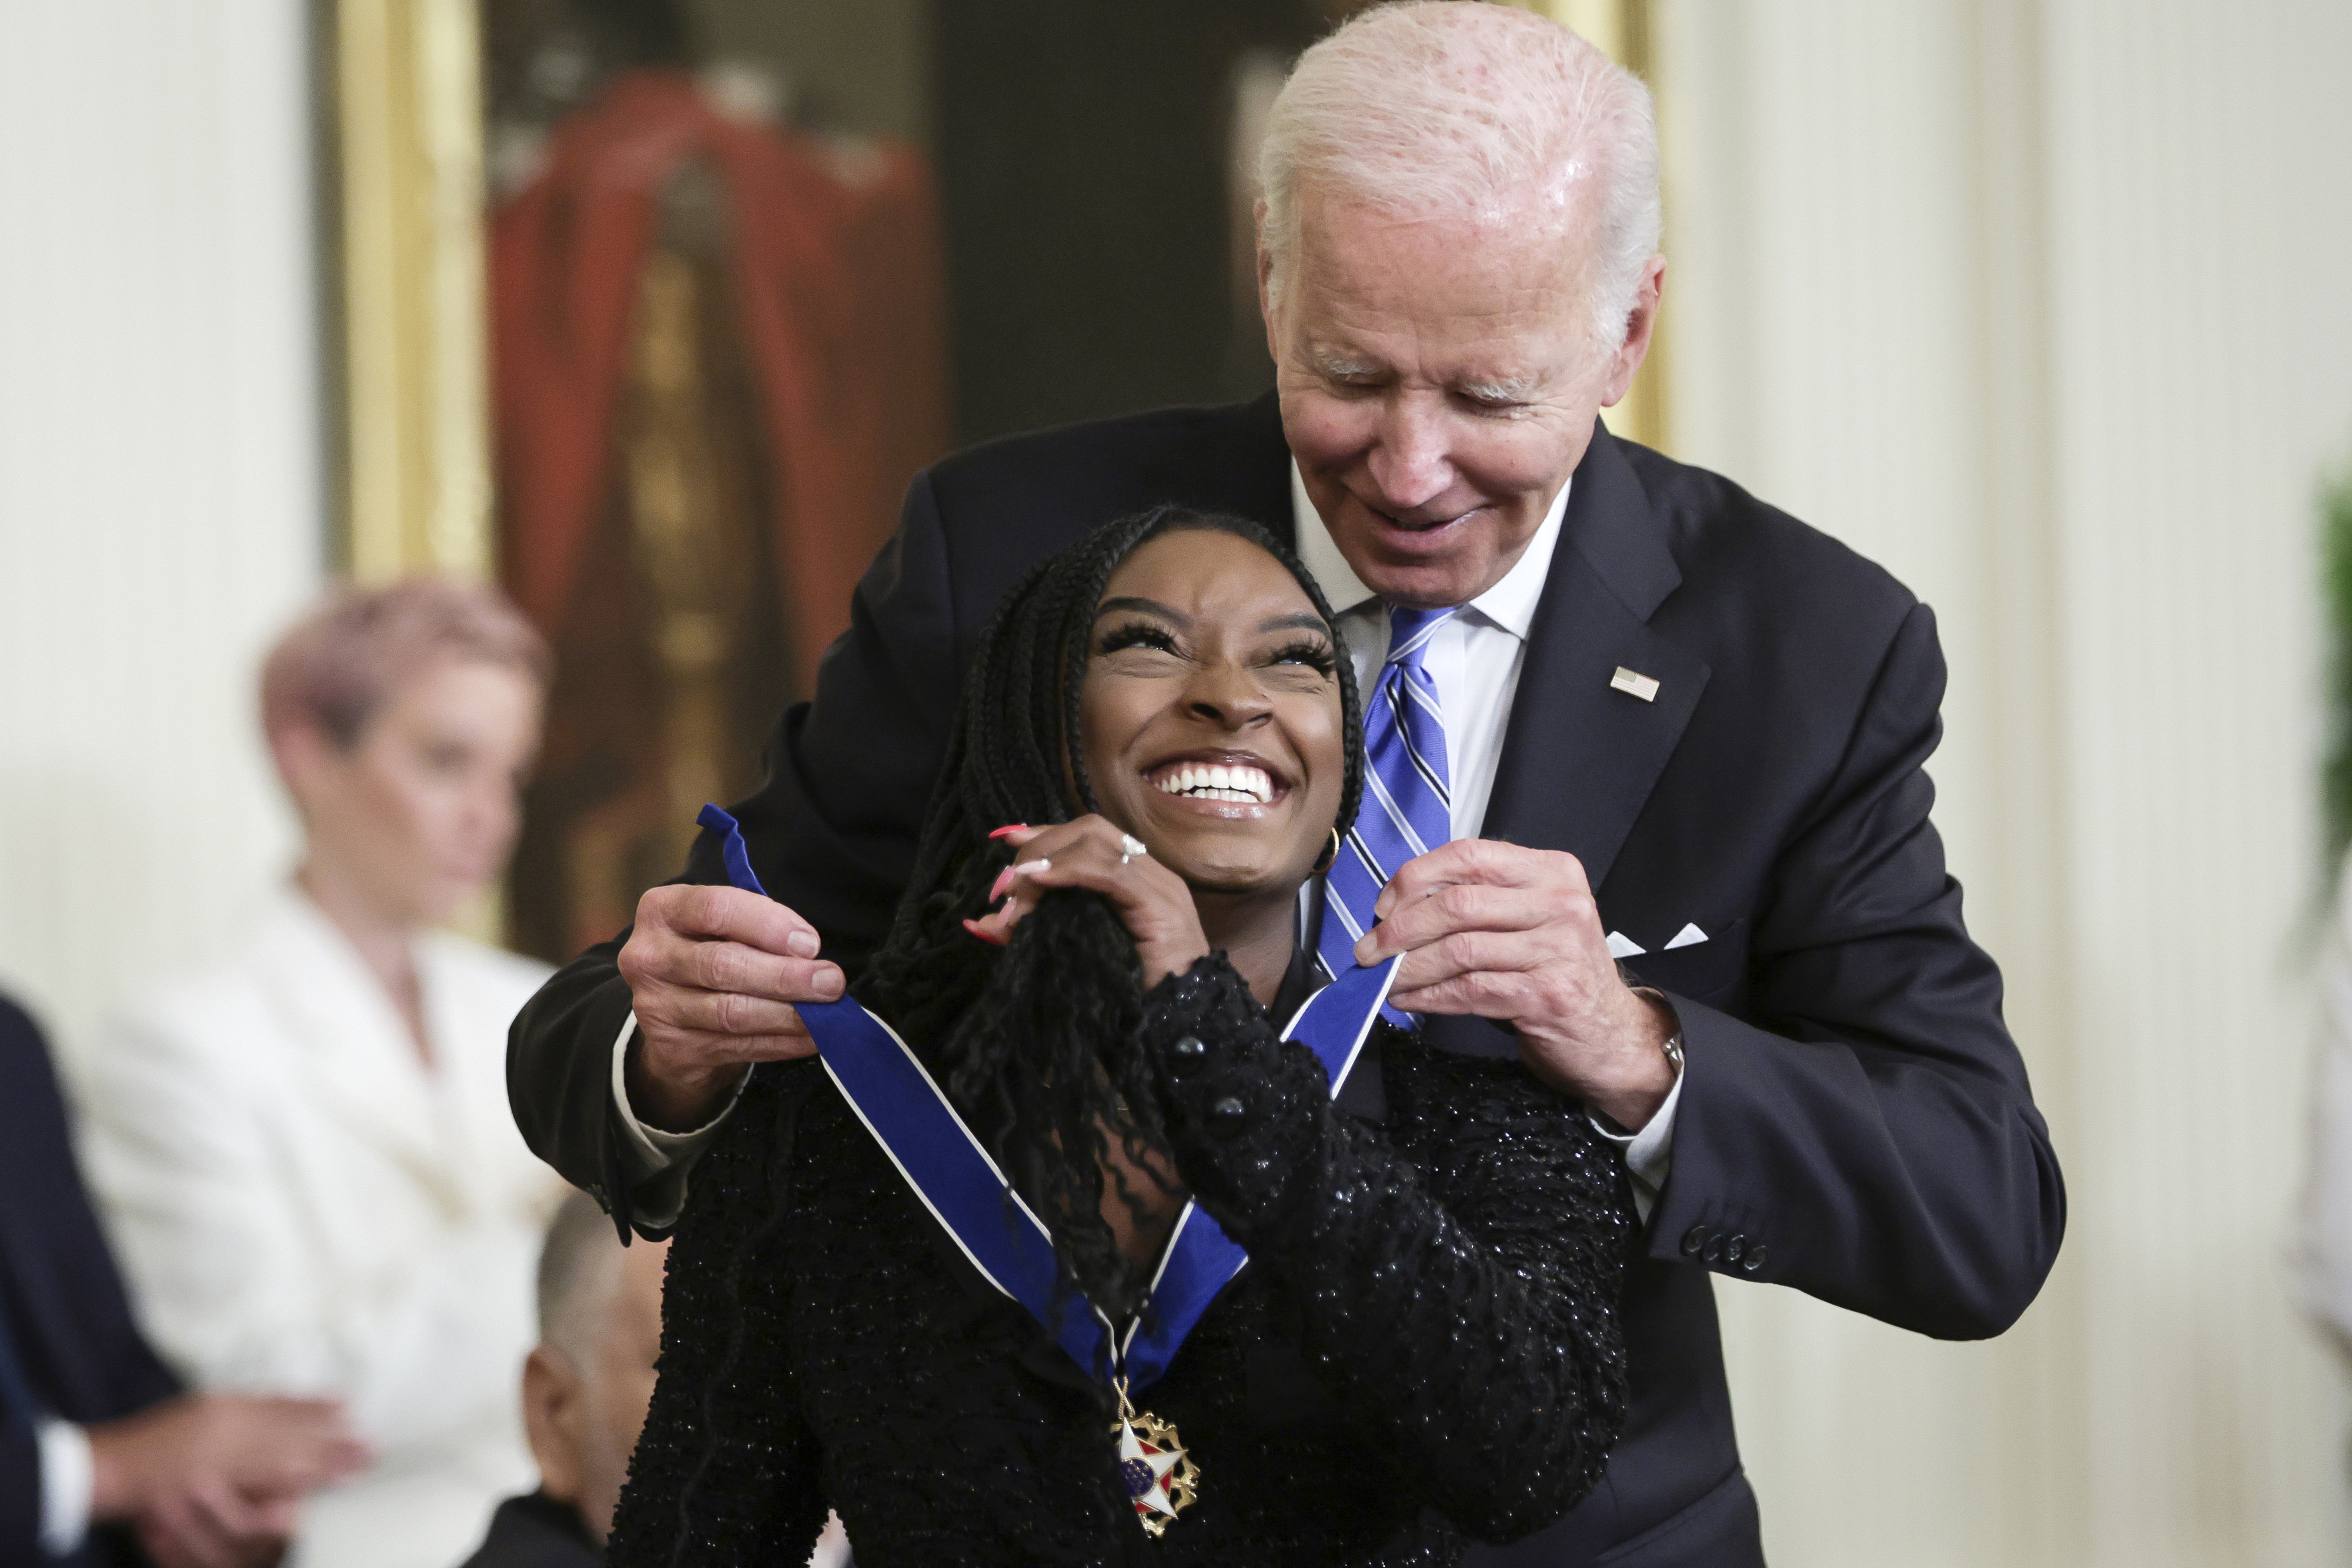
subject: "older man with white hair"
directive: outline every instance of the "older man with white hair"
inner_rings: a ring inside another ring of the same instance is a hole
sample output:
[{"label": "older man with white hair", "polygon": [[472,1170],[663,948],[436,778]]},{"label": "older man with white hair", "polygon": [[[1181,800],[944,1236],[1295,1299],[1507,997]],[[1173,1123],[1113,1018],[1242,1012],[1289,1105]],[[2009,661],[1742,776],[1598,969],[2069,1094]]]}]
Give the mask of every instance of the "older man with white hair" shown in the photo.
[{"label": "older man with white hair", "polygon": [[1371,712],[1367,806],[1301,921],[1327,969],[1402,954],[1393,1000],[1451,1050],[1517,1057],[1618,1139],[1647,1228],[1623,1306],[1633,1414],[1602,1487],[1568,1518],[1490,1559],[1516,1563],[1732,1564],[1760,1563],[1756,1511],[1735,1448],[1708,1275],[1789,1285],[1894,1324],[1946,1338],[1998,1334],[2032,1301],[2060,1244],[2064,1205],[2057,1166],[2001,1015],[1999,972],[1969,938],[1928,813],[1944,671],[1931,613],[1882,570],[1728,483],[1612,436],[1596,416],[1623,395],[1649,345],[1663,282],[1653,112],[1642,85],[1553,23],[1502,6],[1429,1],[1371,10],[1307,53],[1273,110],[1263,165],[1259,273],[1277,393],[1243,407],[1165,411],[1013,439],[957,455],[920,476],[809,703],[783,716],[767,787],[735,809],[771,902],[730,888],[716,841],[698,844],[683,882],[646,894],[634,929],[562,970],[517,1021],[509,1059],[517,1116],[536,1148],[649,1235],[676,1217],[694,1159],[751,1062],[810,1053],[793,1003],[831,999],[886,930],[938,767],[962,664],[993,603],[1035,561],[1096,524],[1163,500],[1242,515],[1293,541],[1339,611]]}]

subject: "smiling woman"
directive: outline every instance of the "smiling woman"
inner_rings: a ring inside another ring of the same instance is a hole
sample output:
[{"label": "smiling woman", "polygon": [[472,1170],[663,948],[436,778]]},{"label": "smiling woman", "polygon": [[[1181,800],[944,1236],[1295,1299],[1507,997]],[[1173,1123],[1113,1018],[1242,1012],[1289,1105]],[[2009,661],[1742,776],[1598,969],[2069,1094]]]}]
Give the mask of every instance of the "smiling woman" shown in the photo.
[{"label": "smiling woman", "polygon": [[1120,565],[1097,612],[1095,650],[1080,695],[1087,772],[1108,806],[1191,883],[1225,893],[1305,879],[1339,811],[1346,758],[1338,652],[1326,612],[1264,546],[1235,534],[1193,530],[1153,538]]},{"label": "smiling woman", "polygon": [[1317,992],[1312,954],[1297,942],[1299,897],[1363,787],[1358,695],[1320,593],[1295,559],[1253,524],[1165,507],[1111,524],[1052,558],[1011,592],[979,642],[906,898],[852,1002],[806,1009],[825,1056],[759,1069],[695,1172],[669,1263],[661,1376],[608,1557],[616,1565],[798,1560],[835,1508],[863,1563],[1117,1562],[1140,1528],[1171,1563],[1440,1563],[1557,1519],[1596,1481],[1623,1415],[1622,1350],[1614,1318],[1632,1216],[1614,1155],[1574,1110],[1513,1063],[1444,1056],[1376,1017],[1388,971],[1358,970]]}]

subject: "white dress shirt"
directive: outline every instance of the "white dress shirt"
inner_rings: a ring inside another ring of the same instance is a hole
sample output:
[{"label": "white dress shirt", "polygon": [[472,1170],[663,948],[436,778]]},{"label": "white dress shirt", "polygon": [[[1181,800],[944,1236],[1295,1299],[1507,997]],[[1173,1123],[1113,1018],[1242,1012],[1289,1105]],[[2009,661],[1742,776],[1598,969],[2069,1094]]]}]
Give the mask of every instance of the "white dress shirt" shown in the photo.
[{"label": "white dress shirt", "polygon": [[[1479,836],[1495,782],[1529,633],[1559,538],[1570,486],[1564,483],[1524,553],[1503,579],[1439,626],[1428,643],[1423,663],[1438,692],[1445,726],[1452,792],[1452,830],[1457,838]],[[1331,604],[1362,691],[1369,695],[1385,662],[1389,640],[1387,606],[1357,577],[1310,501],[1295,461],[1291,486],[1297,553]],[[651,1184],[637,1190],[634,1210],[649,1224],[668,1224],[683,1206],[685,1173],[726,1113],[691,1134],[671,1134],[642,1125],[629,1107],[623,1074],[626,1050],[635,1031],[633,1019],[614,1041],[612,1069],[614,1097],[630,1136],[624,1158],[635,1181]],[[1647,1124],[1633,1134],[1596,1118],[1594,1127],[1623,1151],[1639,1212],[1644,1222],[1667,1176],[1681,1077],[1679,1071],[1666,1099]]]},{"label": "white dress shirt", "polygon": [[88,1533],[94,1478],[92,1452],[87,1432],[78,1425],[53,1417],[41,1418],[36,1428],[37,1456],[40,1487],[39,1542],[49,1557],[64,1558],[80,1548]]},{"label": "white dress shirt", "polygon": [[[1436,688],[1445,730],[1454,835],[1458,838],[1480,837],[1495,782],[1529,633],[1559,541],[1572,479],[1554,497],[1537,532],[1519,559],[1501,580],[1437,627],[1426,646],[1423,664]],[[1390,636],[1387,605],[1355,574],[1308,497],[1295,461],[1291,484],[1297,552],[1330,602],[1356,671],[1360,689],[1369,696],[1385,664]],[[1682,1075],[1678,1072],[1667,1097],[1647,1124],[1633,1134],[1596,1118],[1594,1127],[1622,1148],[1644,1222],[1666,1178]]]}]

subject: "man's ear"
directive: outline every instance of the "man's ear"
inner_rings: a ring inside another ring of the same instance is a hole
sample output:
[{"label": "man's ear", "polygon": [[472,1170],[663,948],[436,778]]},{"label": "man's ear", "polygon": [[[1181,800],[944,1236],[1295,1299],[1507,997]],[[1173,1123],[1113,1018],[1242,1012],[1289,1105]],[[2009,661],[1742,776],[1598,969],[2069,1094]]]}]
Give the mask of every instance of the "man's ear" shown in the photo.
[{"label": "man's ear", "polygon": [[1628,318],[1625,338],[1616,350],[1609,380],[1601,401],[1603,407],[1614,407],[1624,398],[1652,344],[1662,297],[1665,258],[1655,255],[1646,265],[1633,309]]},{"label": "man's ear", "polygon": [[541,1489],[551,1498],[578,1505],[585,1480],[582,1454],[585,1414],[583,1380],[569,1355],[544,1342],[530,1351],[524,1366],[521,1392],[527,1438],[541,1475]]}]

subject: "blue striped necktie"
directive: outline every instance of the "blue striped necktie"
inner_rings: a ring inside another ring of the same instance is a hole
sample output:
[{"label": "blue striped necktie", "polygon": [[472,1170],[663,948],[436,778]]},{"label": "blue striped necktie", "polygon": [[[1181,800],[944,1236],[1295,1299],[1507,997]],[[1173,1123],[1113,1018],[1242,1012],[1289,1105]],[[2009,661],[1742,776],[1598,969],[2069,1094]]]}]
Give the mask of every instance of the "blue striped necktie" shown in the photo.
[{"label": "blue striped necktie", "polygon": [[1448,752],[1439,693],[1423,663],[1428,643],[1454,609],[1423,611],[1391,605],[1390,645],[1383,672],[1368,701],[1365,717],[1366,768],[1362,802],[1344,848],[1328,872],[1318,952],[1328,972],[1336,977],[1354,967],[1353,945],[1375,923],[1372,906],[1388,881],[1406,861],[1453,840]]}]

